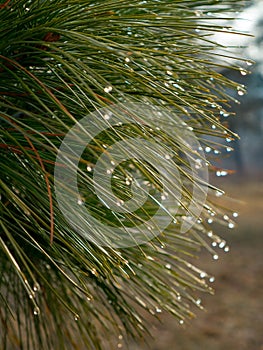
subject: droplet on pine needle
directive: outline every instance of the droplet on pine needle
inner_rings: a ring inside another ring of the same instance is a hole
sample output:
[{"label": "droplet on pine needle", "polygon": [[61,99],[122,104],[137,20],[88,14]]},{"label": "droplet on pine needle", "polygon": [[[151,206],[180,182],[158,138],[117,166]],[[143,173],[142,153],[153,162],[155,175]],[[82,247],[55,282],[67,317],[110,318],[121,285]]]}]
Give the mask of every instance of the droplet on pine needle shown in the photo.
[{"label": "droplet on pine needle", "polygon": [[33,312],[34,316],[38,316],[40,314],[40,310],[39,307],[35,307]]},{"label": "droplet on pine needle", "polygon": [[201,10],[196,10],[195,13],[196,16],[199,17],[203,15],[203,11]]},{"label": "droplet on pine needle", "polygon": [[252,66],[253,64],[253,62],[251,61],[246,61],[246,63],[248,66]]},{"label": "droplet on pine needle", "polygon": [[216,197],[220,197],[224,195],[226,193],[224,191],[220,190],[216,190]]},{"label": "droplet on pine needle", "polygon": [[225,247],[226,243],[225,241],[221,241],[219,244],[219,248],[221,248],[221,249]]},{"label": "droplet on pine needle", "polygon": [[205,272],[201,272],[200,274],[200,278],[203,279],[207,277],[207,273]]},{"label": "droplet on pine needle", "polygon": [[40,286],[38,282],[35,282],[33,288],[34,291],[36,292],[40,291]]},{"label": "droplet on pine needle", "polygon": [[244,76],[246,76],[248,73],[248,71],[243,68],[238,69],[240,70],[240,74]]},{"label": "droplet on pine needle", "polygon": [[106,86],[104,89],[104,90],[106,93],[110,93],[113,89],[112,86]]},{"label": "droplet on pine needle", "polygon": [[106,113],[103,115],[103,117],[105,120],[109,120],[110,118],[110,114]]}]

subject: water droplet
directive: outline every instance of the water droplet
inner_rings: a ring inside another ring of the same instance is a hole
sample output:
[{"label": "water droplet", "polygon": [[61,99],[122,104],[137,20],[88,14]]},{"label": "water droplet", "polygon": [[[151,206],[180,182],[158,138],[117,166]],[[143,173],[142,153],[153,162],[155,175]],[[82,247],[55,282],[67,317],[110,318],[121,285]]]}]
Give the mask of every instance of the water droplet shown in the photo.
[{"label": "water droplet", "polygon": [[212,242],[212,246],[215,247],[217,246],[217,242]]},{"label": "water droplet", "polygon": [[117,347],[120,348],[124,347],[123,346],[123,344],[122,343],[118,343]]},{"label": "water droplet", "polygon": [[214,260],[218,260],[219,258],[220,257],[216,254],[214,254],[213,257]]},{"label": "water droplet", "polygon": [[92,167],[88,165],[86,169],[87,169],[88,172],[91,172],[92,171]]},{"label": "water droplet", "polygon": [[200,273],[200,278],[202,278],[202,279],[206,277],[207,277],[207,273],[203,272]]},{"label": "water droplet", "polygon": [[196,302],[197,305],[200,305],[201,303],[201,299],[197,299]]},{"label": "water droplet", "polygon": [[248,73],[249,72],[242,68],[238,69],[240,70],[241,75],[246,76]]},{"label": "water droplet", "polygon": [[225,247],[226,242],[225,241],[221,241],[219,244],[219,248],[221,248],[221,249]]},{"label": "water droplet", "polygon": [[224,249],[225,252],[229,252],[230,249],[229,246],[226,246]]},{"label": "water droplet", "polygon": [[229,229],[230,228],[231,229],[235,227],[235,224],[231,222],[228,224]]},{"label": "water droplet", "polygon": [[184,320],[181,319],[179,322],[179,324],[182,324],[180,325],[184,324]]},{"label": "water droplet", "polygon": [[106,86],[104,89],[104,90],[106,93],[110,93],[112,90],[113,89],[112,86]]},{"label": "water droplet", "polygon": [[120,207],[124,204],[124,201],[122,200],[118,200],[117,202],[116,200],[116,204],[119,208]]},{"label": "water droplet", "polygon": [[78,321],[80,317],[78,316],[80,315],[76,314],[74,316],[74,320],[77,321]]},{"label": "water droplet", "polygon": [[210,218],[206,221],[210,224],[213,223],[213,219],[211,218]]},{"label": "water droplet", "polygon": [[162,311],[162,309],[158,307],[155,308],[157,313],[161,313]]},{"label": "water droplet", "polygon": [[199,17],[203,15],[203,11],[201,10],[196,10],[195,13],[196,16]]},{"label": "water droplet", "polygon": [[212,129],[216,129],[216,125],[213,124],[211,127]]},{"label": "water droplet", "polygon": [[105,120],[109,120],[110,119],[110,115],[107,113],[103,115],[103,117]]},{"label": "water droplet", "polygon": [[234,216],[232,217],[238,217],[240,215],[236,212],[235,211],[232,215]]},{"label": "water droplet", "polygon": [[205,147],[205,152],[209,153],[210,151],[211,153],[211,147]]},{"label": "water droplet", "polygon": [[166,73],[171,76],[173,75],[173,72],[169,70],[167,70]]},{"label": "water droplet", "polygon": [[171,269],[172,265],[171,267],[171,264],[167,264],[164,266],[168,269]]},{"label": "water droplet", "polygon": [[154,261],[154,258],[150,256],[146,256],[147,259],[151,261]]},{"label": "water droplet", "polygon": [[84,201],[83,203],[82,199],[79,198],[77,202],[79,206],[80,205],[83,205]]},{"label": "water droplet", "polygon": [[233,148],[229,147],[227,147],[226,150],[228,152],[232,152],[233,150]]},{"label": "water droplet", "polygon": [[220,190],[216,190],[216,196],[219,197],[223,196],[225,193],[224,191]]},{"label": "water droplet", "polygon": [[126,57],[125,60],[125,62],[129,63],[131,61],[129,57]]},{"label": "water droplet", "polygon": [[252,66],[253,64],[254,63],[250,61],[246,61],[246,63],[248,66]]},{"label": "water droplet", "polygon": [[224,176],[228,175],[228,172],[225,170],[220,170],[222,171],[219,170],[217,171],[216,172],[216,176],[221,177],[219,176]]},{"label": "water droplet", "polygon": [[119,340],[122,340],[123,338],[122,334],[121,336],[120,334],[118,337]]},{"label": "water droplet", "polygon": [[213,235],[213,233],[214,232],[211,231],[207,232],[207,236],[210,237],[214,236]]},{"label": "water droplet", "polygon": [[35,282],[33,288],[34,291],[36,292],[40,291],[40,287],[39,283]]},{"label": "water droplet", "polygon": [[94,268],[92,268],[91,273],[96,276],[98,276],[98,273],[96,269]]},{"label": "water droplet", "polygon": [[227,215],[225,215],[223,216],[224,220],[229,220],[229,216]]},{"label": "water droplet", "polygon": [[37,316],[40,314],[40,309],[37,307],[35,307],[33,313],[36,317]]},{"label": "water droplet", "polygon": [[214,278],[213,276],[209,278],[209,282],[212,283],[215,281],[215,276]]}]

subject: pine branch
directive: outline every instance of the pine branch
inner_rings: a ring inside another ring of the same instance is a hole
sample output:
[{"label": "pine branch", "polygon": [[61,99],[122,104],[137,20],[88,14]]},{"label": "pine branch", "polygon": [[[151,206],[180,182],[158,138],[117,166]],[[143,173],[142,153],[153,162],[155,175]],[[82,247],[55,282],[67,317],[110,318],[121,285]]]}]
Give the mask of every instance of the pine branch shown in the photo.
[{"label": "pine branch", "polygon": [[[189,262],[202,246],[210,251],[214,259],[219,258],[215,246],[227,250],[226,242],[215,234],[210,227],[211,220],[233,227],[229,212],[216,203],[216,197],[224,193],[207,182],[207,171],[226,173],[226,169],[216,169],[203,151],[218,153],[223,147],[218,140],[238,136],[229,130],[225,118],[230,113],[227,109],[230,101],[229,88],[245,93],[245,88],[223,76],[219,70],[225,67],[245,72],[243,58],[229,63],[230,53],[216,52],[222,46],[213,40],[213,32],[229,32],[229,21],[241,7],[241,3],[233,0],[171,1],[106,0],[102,1],[45,0],[39,1],[13,0],[0,4],[0,149],[1,167],[0,296],[1,348],[52,349],[91,349],[116,348],[115,338],[143,336],[147,330],[144,311],[156,317],[162,310],[173,314],[181,324],[193,317],[192,305],[202,308],[199,297],[200,292],[213,292],[210,283],[214,278]],[[65,217],[58,195],[58,187],[63,193],[70,218]],[[77,192],[67,174],[75,171],[77,165]],[[113,334],[115,339],[105,344],[105,339]],[[226,22],[226,26],[219,25],[218,20]],[[128,206],[133,209],[129,211],[121,210]],[[93,130],[101,130],[94,137]],[[88,221],[85,212],[93,218]],[[64,148],[67,141],[72,147]],[[115,204],[111,198],[119,198]],[[163,224],[168,217],[169,225]]]}]

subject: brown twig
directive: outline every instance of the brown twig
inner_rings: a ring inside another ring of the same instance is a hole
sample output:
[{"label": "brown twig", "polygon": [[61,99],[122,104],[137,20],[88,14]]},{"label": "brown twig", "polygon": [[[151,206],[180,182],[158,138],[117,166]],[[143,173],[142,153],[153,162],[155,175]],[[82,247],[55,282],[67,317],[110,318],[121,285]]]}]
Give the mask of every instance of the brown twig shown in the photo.
[{"label": "brown twig", "polygon": [[0,5],[0,9],[2,9],[6,7],[7,7],[7,6],[11,0],[7,0],[6,2],[5,0],[5,3]]}]

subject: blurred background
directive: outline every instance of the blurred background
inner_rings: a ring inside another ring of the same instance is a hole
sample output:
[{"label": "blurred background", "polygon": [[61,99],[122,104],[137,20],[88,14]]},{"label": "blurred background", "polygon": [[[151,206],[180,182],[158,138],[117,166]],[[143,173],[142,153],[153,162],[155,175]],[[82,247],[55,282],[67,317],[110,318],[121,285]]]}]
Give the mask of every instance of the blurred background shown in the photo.
[{"label": "blurred background", "polygon": [[[245,36],[238,39],[231,34],[217,34],[222,37],[215,39],[240,46],[232,50],[234,55],[246,57],[248,61],[244,63],[244,71],[236,72],[226,70],[222,72],[229,77],[247,86],[247,94],[243,96],[238,95],[238,90],[232,98],[240,100],[240,104],[232,103],[232,110],[237,115],[228,117],[228,121],[231,129],[240,135],[240,141],[232,141],[229,146],[234,148],[236,152],[232,152],[218,165],[227,169],[236,170],[232,175],[221,177],[211,176],[210,182],[226,192],[225,199],[231,207],[239,213],[237,220],[237,227],[233,230],[222,228],[217,229],[217,233],[226,239],[231,248],[229,253],[220,253],[218,261],[214,261],[209,253],[202,251],[199,260],[194,262],[216,277],[213,285],[216,291],[216,296],[202,295],[202,302],[205,307],[206,311],[195,310],[198,317],[185,326],[179,326],[177,321],[165,313],[160,316],[162,323],[154,322],[153,327],[153,334],[155,339],[147,338],[150,350],[263,350],[263,219],[263,88],[263,1],[252,1],[244,12],[236,16],[240,19],[234,24],[235,28],[252,33],[254,38]],[[131,344],[131,350],[141,350],[148,349],[144,343]],[[255,64],[250,66],[250,60],[254,60]],[[252,71],[251,75],[246,73],[247,69]]]}]

